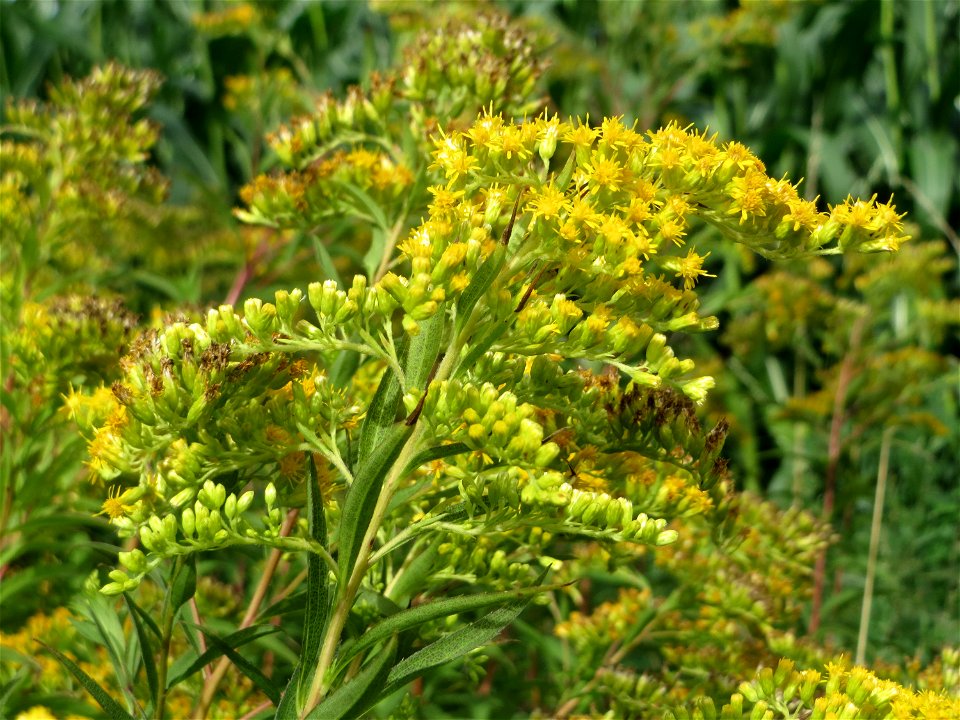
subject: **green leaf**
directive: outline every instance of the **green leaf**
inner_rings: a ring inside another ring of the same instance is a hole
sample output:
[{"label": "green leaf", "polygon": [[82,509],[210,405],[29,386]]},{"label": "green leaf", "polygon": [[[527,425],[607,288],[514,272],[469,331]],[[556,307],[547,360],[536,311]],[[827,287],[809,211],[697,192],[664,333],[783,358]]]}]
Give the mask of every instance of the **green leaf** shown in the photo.
[{"label": "green leaf", "polygon": [[270,618],[305,610],[306,605],[307,591],[299,591],[288,596],[271,605],[259,613],[258,618]]},{"label": "green leaf", "polygon": [[343,281],[333,262],[332,258],[326,246],[317,236],[311,236],[313,246],[318,262],[326,277],[335,281],[342,287],[344,286]]},{"label": "green leaf", "polygon": [[157,639],[160,639],[162,635],[159,627],[150,615],[145,611],[130,598],[129,594],[125,593],[124,596],[132,613],[137,614],[145,626],[145,628],[150,630]]},{"label": "green leaf", "polygon": [[266,676],[254,665],[235,650],[229,643],[210,632],[204,632],[208,641],[230,659],[237,669],[252,681],[268,698],[275,706],[279,701],[281,692],[276,683]]},{"label": "green leaf", "polygon": [[[140,645],[140,654],[150,693],[151,699],[156,706],[158,695],[159,684],[154,654],[155,651],[149,635],[147,631],[148,627],[141,616],[143,612],[130,597],[128,593],[124,593],[124,598],[129,609]],[[156,625],[154,624],[152,629],[156,629]]]},{"label": "green leaf", "polygon": [[478,620],[441,638],[398,663],[388,675],[386,693],[392,692],[422,674],[429,669],[463,656],[475,649],[489,643],[506,627],[517,618],[529,603],[529,598],[511,603],[505,607],[494,610]]},{"label": "green leaf", "polygon": [[97,702],[106,713],[111,720],[134,720],[133,716],[129,713],[107,693],[105,689],[81,669],[77,664],[55,649],[38,640],[37,642],[48,652],[56,658],[78,681]]},{"label": "green leaf", "polygon": [[[301,707],[308,689],[309,673],[304,673],[302,669],[316,667],[329,609],[327,574],[326,568],[320,557],[314,553],[309,553],[307,560],[308,566],[307,599],[299,667],[301,671],[297,689],[297,706]],[[309,536],[323,547],[327,548],[327,533],[324,509],[315,464],[308,456],[309,476],[307,491],[307,500],[309,515]]]},{"label": "green leaf", "polygon": [[474,366],[479,360],[490,348],[506,331],[513,322],[515,318],[515,314],[510,312],[507,316],[491,326],[487,332],[482,337],[471,343],[467,352],[460,361],[458,367],[463,368],[469,368]]},{"label": "green leaf", "polygon": [[503,267],[507,253],[507,248],[503,245],[498,245],[495,249],[482,263],[468,285],[463,292],[457,302],[457,317],[456,330],[458,334],[462,330],[476,304],[491,286]]},{"label": "green leaf", "polygon": [[475,594],[443,599],[401,611],[385,619],[365,632],[355,643],[345,646],[340,653],[341,662],[346,662],[350,658],[392,635],[418,626],[436,619],[501,604],[547,591],[554,588],[541,586],[514,590]]},{"label": "green leaf", "polygon": [[407,385],[407,390],[416,388],[424,391],[440,352],[447,319],[445,304],[441,304],[437,312],[432,316],[420,324],[422,331],[411,341],[405,364],[405,378]]},{"label": "green leaf", "polygon": [[[402,396],[402,389],[398,379],[392,368],[388,367],[381,378],[380,382],[368,408],[360,430],[356,461],[357,466],[364,463],[379,444],[382,436],[390,426],[394,424]],[[402,343],[400,351],[405,352],[406,348]]]},{"label": "green leaf", "polygon": [[[209,664],[225,654],[223,647],[236,648],[253,641],[280,631],[278,627],[271,625],[258,625],[241,629],[223,638],[218,638],[220,644],[210,647],[184,669],[175,674],[171,673],[172,677],[168,681],[167,685],[168,689],[182,682]],[[203,631],[203,628],[192,624],[189,624]]]},{"label": "green leaf", "polygon": [[386,476],[394,464],[413,429],[401,423],[388,429],[379,445],[365,461],[361,461],[345,499],[341,518],[338,555],[339,575],[341,586],[345,586],[350,576]]},{"label": "green leaf", "polygon": [[421,466],[434,460],[440,459],[457,455],[470,450],[468,446],[461,442],[456,442],[437,446],[427,449],[417,454],[405,468],[405,474],[409,474]]},{"label": "green leaf", "polygon": [[333,387],[340,388],[346,388],[356,372],[360,364],[360,354],[352,350],[341,350],[336,356],[330,370],[329,380]]},{"label": "green leaf", "polygon": [[307,720],[339,720],[346,717],[357,718],[385,694],[384,689],[384,682],[394,662],[397,651],[397,640],[394,636],[387,644],[372,660],[367,663],[355,677],[343,685],[330,695],[307,715]]},{"label": "green leaf", "polygon": [[193,597],[196,589],[196,558],[194,554],[181,556],[181,561],[177,563],[169,591],[173,611],[177,610]]},{"label": "green leaf", "polygon": [[274,720],[298,720],[300,712],[299,711],[297,697],[297,690],[301,683],[300,679],[302,666],[299,662],[282,693],[274,716]]}]

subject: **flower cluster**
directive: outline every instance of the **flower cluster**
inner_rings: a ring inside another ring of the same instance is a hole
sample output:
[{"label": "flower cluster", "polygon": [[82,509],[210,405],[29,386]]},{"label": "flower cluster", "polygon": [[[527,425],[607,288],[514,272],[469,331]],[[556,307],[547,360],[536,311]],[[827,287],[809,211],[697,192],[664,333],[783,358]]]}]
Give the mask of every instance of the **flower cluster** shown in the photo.
[{"label": "flower cluster", "polygon": [[741,683],[739,690],[718,713],[712,700],[705,701],[692,712],[682,709],[668,711],[665,717],[675,720],[688,720],[692,718],[721,718],[733,720],[762,717],[777,718],[808,717],[812,720],[874,718],[889,720],[907,720],[913,718],[954,717],[960,710],[960,702],[955,698],[933,692],[918,692],[878,677],[866,668],[858,666],[850,667],[842,658],[837,662],[828,662],[822,670],[799,669],[792,660],[781,659],[775,669],[761,666],[752,680]]},{"label": "flower cluster", "polygon": [[[701,514],[671,523],[678,534],[677,542],[653,551],[647,578],[659,588],[659,573],[666,573],[669,593],[662,595],[652,589],[620,588],[616,600],[599,604],[589,611],[574,610],[555,627],[555,634],[571,645],[577,659],[570,669],[585,694],[620,717],[648,717],[683,706],[695,698],[722,698],[727,689],[752,673],[759,663],[770,663],[785,655],[806,659],[805,650],[787,632],[800,614],[816,553],[826,541],[825,529],[817,525],[810,515],[797,511],[779,511],[771,504],[749,496],[730,499],[723,520],[725,541],[715,539],[717,517]],[[658,663],[643,662],[644,673],[630,669],[650,644],[657,646]],[[633,558],[593,557],[594,567],[613,562],[634,564],[645,549],[637,548]],[[579,563],[591,562],[589,553],[580,555]],[[584,568],[569,567],[565,572],[582,573]]]},{"label": "flower cluster", "polygon": [[[154,72],[129,70],[114,63],[95,68],[86,79],[64,81],[51,89],[48,102],[7,100],[0,149],[0,234],[6,252],[3,265],[4,293],[29,281],[52,286],[81,269],[86,282],[95,284],[109,264],[124,260],[148,264],[157,257],[176,257],[176,267],[182,267],[185,248],[191,258],[197,252],[197,236],[205,221],[190,209],[164,205],[169,182],[147,162],[158,138],[159,126],[140,115],[160,86],[160,78]],[[191,236],[190,243],[171,242],[171,237]]]},{"label": "flower cluster", "polygon": [[494,111],[520,116],[536,111],[543,102],[532,98],[537,82],[546,65],[540,53],[543,41],[505,15],[488,10],[465,17],[453,16],[420,33],[406,48],[401,86],[401,93],[418,107],[417,112],[430,112],[453,119],[463,115],[469,123],[478,108],[490,108]]}]

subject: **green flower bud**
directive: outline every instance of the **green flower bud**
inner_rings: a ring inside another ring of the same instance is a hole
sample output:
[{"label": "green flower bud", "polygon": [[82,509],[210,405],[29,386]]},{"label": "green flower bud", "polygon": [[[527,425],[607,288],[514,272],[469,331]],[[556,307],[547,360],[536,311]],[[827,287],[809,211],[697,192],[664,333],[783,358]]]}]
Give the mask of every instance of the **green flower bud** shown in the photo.
[{"label": "green flower bud", "polygon": [[181,526],[185,538],[190,539],[194,536],[196,525],[195,512],[190,508],[186,508],[181,515]]},{"label": "green flower bud", "polygon": [[179,508],[193,501],[196,494],[196,488],[188,487],[180,491],[170,499],[169,504],[175,508]]},{"label": "green flower bud", "polygon": [[254,499],[254,491],[248,490],[241,495],[237,501],[237,515],[244,513],[251,505]]},{"label": "green flower bud", "polygon": [[277,316],[283,328],[290,329],[294,325],[301,301],[303,297],[302,290],[295,289],[289,292],[282,290],[278,290],[275,294],[275,306],[277,310]]},{"label": "green flower bud", "polygon": [[232,522],[236,519],[237,513],[237,498],[232,492],[226,499],[224,506],[224,513],[228,519]]},{"label": "green flower bud", "polygon": [[766,698],[774,698],[776,691],[776,687],[773,676],[773,671],[769,668],[761,668],[757,674],[756,679],[760,686],[760,688]]},{"label": "green flower bud", "polygon": [[533,461],[535,466],[543,468],[548,467],[560,454],[560,446],[553,442],[546,442],[539,447]]},{"label": "green flower bud", "polygon": [[264,491],[264,497],[266,506],[269,512],[273,508],[276,502],[277,492],[273,482],[268,483]]},{"label": "green flower bud", "polygon": [[118,554],[119,563],[132,572],[139,574],[145,573],[148,569],[148,565],[146,557],[140,549],[135,549],[129,552],[120,551]]},{"label": "green flower bud", "polygon": [[221,515],[219,509],[211,509],[207,523],[206,531],[208,535],[212,536],[222,529],[222,524]]},{"label": "green flower bud", "polygon": [[103,586],[100,590],[101,593],[108,596],[114,596],[122,594],[125,590],[125,586],[124,583],[112,582]]},{"label": "green flower bud", "polygon": [[[245,313],[244,322],[250,330],[252,334],[259,338],[270,338],[277,329],[277,312],[275,306],[269,303],[264,304],[260,301],[252,302],[248,301],[245,305]],[[238,337],[242,337],[242,333],[238,333]]]},{"label": "green flower bud", "polygon": [[739,694],[751,703],[756,703],[759,699],[759,695],[752,683],[746,682],[742,682],[738,687]]},{"label": "green flower bud", "polygon": [[159,549],[161,543],[155,543],[155,538],[156,534],[147,526],[141,526],[139,529],[139,535],[141,543],[144,547],[151,551],[155,551]]},{"label": "green flower bud", "polygon": [[204,484],[203,488],[199,491],[198,500],[205,506],[210,509],[215,509],[220,507],[220,505],[217,501],[217,485],[211,480],[207,480]]},{"label": "green flower bud", "polygon": [[655,544],[658,546],[663,546],[675,543],[679,537],[679,532],[675,530],[662,530],[657,536]]}]

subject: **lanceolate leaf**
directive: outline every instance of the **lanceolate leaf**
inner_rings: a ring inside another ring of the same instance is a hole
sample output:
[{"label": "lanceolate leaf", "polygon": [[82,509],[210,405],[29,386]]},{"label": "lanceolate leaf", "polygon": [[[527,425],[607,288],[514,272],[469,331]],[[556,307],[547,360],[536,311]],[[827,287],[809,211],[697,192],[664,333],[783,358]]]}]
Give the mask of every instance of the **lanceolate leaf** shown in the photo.
[{"label": "lanceolate leaf", "polygon": [[341,517],[338,557],[340,583],[346,583],[350,575],[371,518],[385,478],[399,455],[413,429],[399,422],[389,429],[376,449],[366,461],[360,464],[355,475],[354,480],[347,493]]},{"label": "lanceolate leaf", "polygon": [[175,686],[224,654],[223,647],[236,648],[265,636],[279,632],[279,628],[271,625],[258,625],[239,630],[223,638],[218,638],[219,643],[212,645],[186,668],[169,679],[167,685],[168,689]]},{"label": "lanceolate leaf", "polygon": [[434,460],[441,459],[463,453],[468,452],[470,448],[465,444],[461,442],[457,442],[444,445],[435,446],[419,453],[412,459],[405,470],[408,473],[425,464]]},{"label": "lanceolate leaf", "polygon": [[361,426],[356,458],[356,466],[364,463],[379,444],[381,437],[395,421],[397,412],[403,393],[400,383],[392,368],[388,367],[381,378],[379,385],[367,409],[365,417]]},{"label": "lanceolate leaf", "polygon": [[506,603],[547,591],[559,586],[537,587],[506,591],[475,594],[438,600],[399,612],[385,619],[364,633],[354,645],[343,648],[341,654],[343,662],[392,635],[418,626],[435,619]]},{"label": "lanceolate leaf", "polygon": [[514,601],[505,607],[494,610],[478,620],[443,637],[401,661],[392,669],[387,678],[388,686],[384,694],[392,692],[431,668],[464,656],[471,651],[488,643],[519,616],[529,602],[529,598]]},{"label": "lanceolate leaf", "polygon": [[42,642],[38,641],[43,648],[57,659],[78,681],[91,695],[103,709],[111,720],[134,720],[133,716],[118,703],[92,678],[87,674],[74,662],[58,651]]},{"label": "lanceolate leaf", "polygon": [[481,265],[459,299],[457,305],[457,334],[461,331],[476,304],[491,286],[500,273],[505,261],[509,242],[517,216],[522,193],[522,188],[516,199],[509,222],[503,232],[500,243]]},{"label": "lanceolate leaf", "polygon": [[[390,597],[401,606],[406,606],[416,594],[421,591],[424,581],[428,574],[432,572],[434,563],[438,555],[440,540],[436,539],[424,550],[419,552],[411,564],[407,567],[394,586],[390,590]],[[417,551],[419,547],[415,546],[412,551]]]},{"label": "lanceolate leaf", "polygon": [[144,625],[145,629],[150,630],[154,637],[159,640],[161,637],[161,632],[153,618],[130,598],[129,594],[124,595],[132,614],[137,614]]},{"label": "lanceolate leaf", "polygon": [[307,720],[339,720],[346,717],[357,718],[380,698],[386,695],[384,682],[394,662],[397,651],[397,640],[394,636],[361,670],[357,675],[330,695],[307,715]]},{"label": "lanceolate leaf", "polygon": [[216,647],[246,676],[276,705],[279,701],[281,692],[276,683],[264,675],[262,671],[241,655],[232,647],[228,643],[211,633],[205,633],[207,640]]},{"label": "lanceolate leaf", "polygon": [[[310,553],[307,558],[308,568],[307,600],[300,660],[300,669],[297,693],[298,707],[304,698],[306,681],[310,673],[304,673],[301,669],[314,667],[317,661],[326,623],[329,606],[329,599],[327,595],[327,570],[320,557],[314,553]],[[327,543],[327,533],[324,508],[315,466],[312,458],[308,458],[309,476],[307,495],[310,537],[326,549]]]},{"label": "lanceolate leaf", "polygon": [[407,389],[416,388],[424,391],[440,351],[446,326],[446,317],[445,305],[441,304],[439,309],[432,317],[422,322],[420,332],[411,342],[406,360],[405,371]]},{"label": "lanceolate leaf", "polygon": [[182,561],[177,563],[176,568],[169,592],[173,611],[178,609],[193,597],[196,589],[196,558],[193,553],[182,557]]},{"label": "lanceolate leaf", "polygon": [[159,684],[154,654],[154,648],[150,636],[147,631],[148,627],[141,616],[142,611],[126,592],[123,597],[128,605],[140,645],[140,654],[152,701],[157,702]]}]

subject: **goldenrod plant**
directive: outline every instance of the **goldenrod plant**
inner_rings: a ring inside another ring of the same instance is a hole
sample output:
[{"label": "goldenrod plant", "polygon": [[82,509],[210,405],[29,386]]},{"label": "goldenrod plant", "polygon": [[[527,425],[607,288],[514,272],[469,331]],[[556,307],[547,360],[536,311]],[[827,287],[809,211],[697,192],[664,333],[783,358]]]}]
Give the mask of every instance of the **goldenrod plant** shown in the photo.
[{"label": "goldenrod plant", "polygon": [[[238,113],[237,140],[249,149],[234,217],[248,229],[203,220],[203,208],[166,202],[167,180],[148,162],[161,127],[143,118],[161,78],[112,63],[52,88],[48,103],[8,103],[3,128],[3,607],[37,589],[55,592],[4,624],[0,704],[12,717],[209,718],[487,717],[788,718],[946,717],[958,710],[957,651],[945,648],[934,662],[870,667],[802,633],[823,554],[837,536],[831,520],[742,491],[723,451],[731,421],[717,415],[713,376],[727,371],[709,356],[700,364],[695,339],[717,335],[722,322],[701,303],[740,253],[786,268],[743,296],[738,324],[724,335],[746,367],[783,349],[767,347],[822,309],[838,327],[870,312],[816,285],[842,257],[845,279],[882,306],[891,286],[889,269],[862,270],[859,253],[895,254],[910,237],[892,200],[846,198],[830,205],[806,198],[742,144],[676,121],[652,130],[614,117],[566,117],[551,111],[540,80],[547,63],[544,35],[490,7],[468,19],[460,8],[412,22],[402,62],[339,94],[308,92],[309,68],[271,66],[268,58],[292,56],[270,5],[236,2],[191,16],[196,31],[209,38],[248,37],[261,52],[252,74],[231,78],[222,103]],[[863,363],[897,360],[908,376],[943,373],[944,361],[915,349],[894,319],[900,355],[868,356]],[[156,306],[157,276],[186,267],[206,269],[213,280],[194,280],[180,307]],[[880,397],[897,389],[912,403],[913,388],[893,373],[870,383],[857,426],[887,421]],[[39,534],[60,521],[89,542],[90,552],[65,573],[58,549]],[[946,333],[951,305],[917,288],[916,306],[932,319],[922,333]],[[825,403],[811,391],[781,409],[795,423]],[[202,256],[237,249],[243,268],[235,278]],[[905,244],[904,263],[943,256],[938,246]],[[764,293],[796,293],[800,319]],[[250,241],[268,246],[276,262],[252,262]],[[844,380],[843,358],[833,376],[824,364],[823,393]],[[824,332],[822,357],[847,352]],[[273,129],[259,127],[282,109],[295,115]],[[152,282],[130,283],[129,272],[140,265]]]}]

